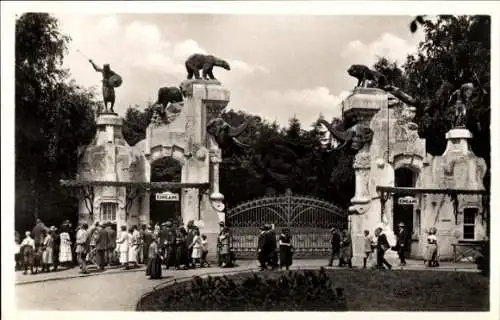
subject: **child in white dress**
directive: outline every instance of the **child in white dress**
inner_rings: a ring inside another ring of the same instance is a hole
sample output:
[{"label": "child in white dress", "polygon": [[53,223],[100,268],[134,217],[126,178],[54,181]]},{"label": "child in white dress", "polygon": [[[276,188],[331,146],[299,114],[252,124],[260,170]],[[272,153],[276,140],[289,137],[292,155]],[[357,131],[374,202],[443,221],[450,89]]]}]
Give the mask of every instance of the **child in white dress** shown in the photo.
[{"label": "child in white dress", "polygon": [[191,257],[193,266],[196,266],[196,263],[200,263],[200,267],[201,265],[201,261],[200,261],[202,253],[202,240],[200,236],[200,233],[198,229],[194,229],[193,231],[194,235],[192,244],[192,248],[193,248]]}]

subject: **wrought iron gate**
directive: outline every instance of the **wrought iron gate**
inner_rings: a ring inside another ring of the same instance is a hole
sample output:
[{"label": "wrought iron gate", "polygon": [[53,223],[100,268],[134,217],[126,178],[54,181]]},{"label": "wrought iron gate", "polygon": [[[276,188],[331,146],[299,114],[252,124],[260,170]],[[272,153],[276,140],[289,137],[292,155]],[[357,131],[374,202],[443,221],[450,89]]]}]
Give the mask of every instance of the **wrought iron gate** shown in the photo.
[{"label": "wrought iron gate", "polygon": [[237,257],[255,257],[260,227],[265,224],[275,224],[277,238],[285,226],[290,229],[292,237],[292,244],[295,249],[295,256],[304,257],[324,256],[329,254],[331,246],[329,227],[334,226],[341,228],[346,228],[348,223],[347,218],[347,211],[325,201],[310,197],[293,195],[291,191],[287,191],[284,195],[276,197],[265,197],[244,203],[228,211],[226,215],[226,223],[230,226],[233,239],[233,249]]}]

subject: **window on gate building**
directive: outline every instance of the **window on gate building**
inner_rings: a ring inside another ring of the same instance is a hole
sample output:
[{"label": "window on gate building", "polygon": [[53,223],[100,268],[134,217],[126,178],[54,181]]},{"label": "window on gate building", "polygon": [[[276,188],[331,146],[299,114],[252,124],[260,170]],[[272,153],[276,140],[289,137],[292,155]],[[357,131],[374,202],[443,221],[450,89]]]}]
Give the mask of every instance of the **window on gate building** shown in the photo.
[{"label": "window on gate building", "polygon": [[476,215],[479,209],[475,208],[467,208],[465,209],[464,210],[463,231],[463,239],[466,240],[474,240],[475,238],[475,225]]},{"label": "window on gate building", "polygon": [[116,219],[117,203],[105,202],[107,203],[101,203],[101,221],[115,221]]}]

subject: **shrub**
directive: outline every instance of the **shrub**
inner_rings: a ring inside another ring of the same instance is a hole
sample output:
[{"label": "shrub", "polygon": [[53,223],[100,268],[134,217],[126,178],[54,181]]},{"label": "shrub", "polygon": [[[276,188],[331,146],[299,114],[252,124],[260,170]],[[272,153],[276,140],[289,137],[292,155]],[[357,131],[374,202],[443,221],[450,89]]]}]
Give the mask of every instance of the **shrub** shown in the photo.
[{"label": "shrub", "polygon": [[347,306],[342,288],[335,288],[330,278],[323,268],[318,271],[291,271],[280,275],[276,278],[267,278],[260,274],[254,274],[240,278],[227,276],[202,278],[194,277],[191,282],[184,285],[174,285],[163,290],[145,297],[139,302],[138,311],[259,311],[347,311]]}]

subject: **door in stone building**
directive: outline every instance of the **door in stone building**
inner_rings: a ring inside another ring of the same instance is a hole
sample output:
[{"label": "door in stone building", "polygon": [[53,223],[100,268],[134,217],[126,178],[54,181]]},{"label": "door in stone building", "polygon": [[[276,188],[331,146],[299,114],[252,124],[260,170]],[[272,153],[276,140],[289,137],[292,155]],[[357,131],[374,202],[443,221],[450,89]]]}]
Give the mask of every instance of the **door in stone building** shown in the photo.
[{"label": "door in stone building", "polygon": [[[415,198],[403,195],[399,195],[395,194],[393,200],[393,228],[396,235],[398,231],[398,226],[401,222],[405,224],[411,236],[414,231],[414,209]],[[414,188],[416,181],[416,173],[412,170],[408,168],[402,168],[396,169],[395,174],[395,187],[407,187]],[[411,246],[409,246],[407,251],[411,251]]]},{"label": "door in stone building", "polygon": [[[177,221],[181,216],[181,190],[173,190],[153,190],[150,195],[150,217],[151,223],[160,223],[168,221]],[[182,167],[179,162],[170,157],[166,157],[157,160],[151,163],[151,182],[181,182]]]}]

